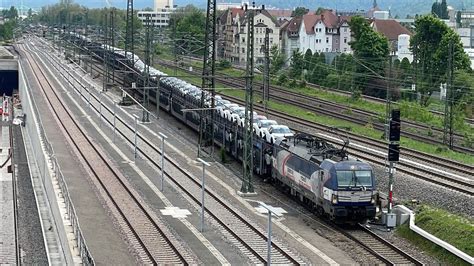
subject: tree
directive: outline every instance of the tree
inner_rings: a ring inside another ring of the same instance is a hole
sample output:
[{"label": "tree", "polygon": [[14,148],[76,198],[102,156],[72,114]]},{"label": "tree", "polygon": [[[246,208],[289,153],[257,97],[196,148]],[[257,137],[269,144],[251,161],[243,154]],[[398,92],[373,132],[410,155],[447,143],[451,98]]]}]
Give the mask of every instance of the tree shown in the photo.
[{"label": "tree", "polygon": [[[365,18],[358,16],[354,16],[349,24],[354,37],[354,40],[349,43],[354,52],[354,56],[358,63],[356,67],[356,71],[358,74],[355,81],[358,87],[365,89],[368,81],[369,81],[368,76],[373,76],[372,71],[382,75],[385,73],[385,64],[389,54],[389,46],[388,41],[384,36],[373,30],[365,19]],[[365,94],[374,95],[378,91],[369,91],[371,90],[365,92]]]},{"label": "tree", "polygon": [[304,60],[303,56],[299,51],[295,50],[292,55],[290,66],[290,77],[294,79],[298,79],[301,77],[303,70],[304,63],[303,65]]},{"label": "tree", "polygon": [[192,5],[188,5],[183,9],[174,12],[170,19],[170,24],[173,28],[173,37],[175,38],[176,46],[178,49],[177,53],[194,54],[203,54],[204,51],[203,48],[204,43],[206,18],[202,10],[197,8]]},{"label": "tree", "polygon": [[460,27],[462,22],[461,17],[461,11],[457,11],[456,16],[456,22],[458,27]]},{"label": "tree", "polygon": [[311,69],[311,60],[313,55],[311,49],[307,49],[305,54],[304,57],[304,69],[309,70]]},{"label": "tree", "polygon": [[415,63],[417,66],[419,74],[417,80],[417,90],[422,95],[420,104],[426,106],[433,91],[438,90],[440,84],[446,82],[448,71],[448,65],[450,53],[448,48],[452,42],[454,53],[453,55],[454,69],[470,71],[470,62],[468,56],[464,51],[459,35],[451,29],[443,22],[439,19],[431,15],[418,17],[415,22],[416,34],[410,39],[410,48],[416,59]]},{"label": "tree", "polygon": [[318,7],[316,11],[315,12],[316,15],[321,15],[326,9],[322,7]]},{"label": "tree", "polygon": [[442,0],[442,2],[440,3],[436,1],[437,2],[433,3],[431,13],[441,19],[449,19],[449,15],[448,13],[446,0]]},{"label": "tree", "polygon": [[302,16],[308,13],[309,11],[310,10],[305,7],[296,7],[294,11],[292,12],[291,16],[293,17],[297,17]]},{"label": "tree", "polygon": [[270,72],[272,75],[276,74],[281,70],[285,63],[285,58],[283,53],[281,53],[281,52],[277,45],[273,45],[271,48],[270,53]]}]

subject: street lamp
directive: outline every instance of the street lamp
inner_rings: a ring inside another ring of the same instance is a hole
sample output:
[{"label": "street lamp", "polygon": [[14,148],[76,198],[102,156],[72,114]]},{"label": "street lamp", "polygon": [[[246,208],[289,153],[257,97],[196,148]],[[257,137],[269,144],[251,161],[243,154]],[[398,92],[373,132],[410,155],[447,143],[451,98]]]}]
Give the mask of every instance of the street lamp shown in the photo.
[{"label": "street lamp", "polygon": [[267,246],[267,264],[268,266],[271,265],[271,257],[272,229],[272,214],[278,217],[282,216],[282,214],[277,212],[275,212],[273,207],[266,204],[262,202],[260,202],[260,207],[262,207],[267,210],[268,216],[268,227]]},{"label": "street lamp", "polygon": [[165,145],[165,141],[167,138],[167,136],[160,132],[159,133],[159,134],[161,138],[161,178],[160,189],[163,193],[164,179],[164,171],[165,173],[164,166],[164,161],[165,153],[164,149]]},{"label": "street lamp", "polygon": [[202,180],[201,187],[202,185],[201,198],[201,221],[200,228],[202,233],[204,230],[204,211],[205,209],[204,204],[205,186],[205,167],[208,166],[209,168],[210,164],[209,163],[200,158],[197,158],[197,161],[202,164]]},{"label": "street lamp", "polygon": [[135,119],[134,122],[135,122],[134,125],[134,163],[136,163],[137,153],[137,126],[139,117],[134,114],[135,115],[133,115]]}]

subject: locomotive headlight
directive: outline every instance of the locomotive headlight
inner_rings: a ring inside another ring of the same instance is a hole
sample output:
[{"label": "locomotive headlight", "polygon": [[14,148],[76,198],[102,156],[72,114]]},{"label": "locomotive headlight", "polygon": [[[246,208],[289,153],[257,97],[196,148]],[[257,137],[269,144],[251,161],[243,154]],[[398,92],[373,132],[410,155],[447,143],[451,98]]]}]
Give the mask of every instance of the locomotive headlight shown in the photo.
[{"label": "locomotive headlight", "polygon": [[371,200],[371,204],[375,204],[375,195],[372,195]]},{"label": "locomotive headlight", "polygon": [[332,196],[332,204],[337,204],[338,202],[338,196],[334,194]]}]

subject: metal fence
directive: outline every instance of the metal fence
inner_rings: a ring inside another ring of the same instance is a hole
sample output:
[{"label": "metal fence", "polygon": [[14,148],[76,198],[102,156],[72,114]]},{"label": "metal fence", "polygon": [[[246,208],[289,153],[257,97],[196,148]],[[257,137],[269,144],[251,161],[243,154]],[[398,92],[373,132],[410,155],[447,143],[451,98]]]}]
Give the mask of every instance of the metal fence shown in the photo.
[{"label": "metal fence", "polygon": [[[63,254],[66,260],[67,264],[74,264],[72,252],[69,247],[69,242],[67,238],[67,234],[64,226],[54,190],[53,179],[56,178],[63,197],[66,209],[76,241],[79,255],[83,265],[95,265],[94,260],[88,248],[80,227],[77,215],[70,196],[68,188],[52,147],[44,131],[42,122],[36,104],[32,99],[28,87],[28,82],[20,77],[19,83],[20,91],[20,95],[23,111],[28,117],[25,122],[25,127],[31,142],[34,155],[46,193],[54,218],[61,244]],[[19,69],[22,71],[21,63]]]}]

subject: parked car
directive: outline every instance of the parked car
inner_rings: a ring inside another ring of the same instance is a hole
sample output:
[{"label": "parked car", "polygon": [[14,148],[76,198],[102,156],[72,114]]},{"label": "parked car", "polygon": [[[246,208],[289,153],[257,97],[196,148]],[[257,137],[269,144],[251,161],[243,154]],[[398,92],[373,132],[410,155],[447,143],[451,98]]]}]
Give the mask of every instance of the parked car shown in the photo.
[{"label": "parked car", "polygon": [[273,125],[268,128],[268,131],[265,136],[266,141],[273,144],[278,139],[286,138],[295,136],[294,135],[293,133],[287,126],[281,125]]},{"label": "parked car", "polygon": [[259,120],[255,126],[254,124],[254,128],[255,134],[259,137],[264,138],[266,134],[267,132],[268,134],[268,128],[273,125],[277,125],[278,123],[274,120]]}]

